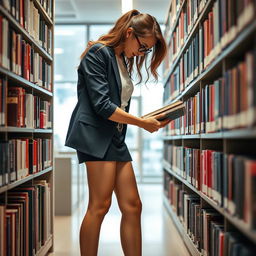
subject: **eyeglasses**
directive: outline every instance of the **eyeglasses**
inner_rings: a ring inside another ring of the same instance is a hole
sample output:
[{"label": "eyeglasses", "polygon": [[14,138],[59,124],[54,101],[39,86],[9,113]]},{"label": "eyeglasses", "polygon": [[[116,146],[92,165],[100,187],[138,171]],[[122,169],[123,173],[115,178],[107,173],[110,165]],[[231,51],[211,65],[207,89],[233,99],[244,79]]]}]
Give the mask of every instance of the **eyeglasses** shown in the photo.
[{"label": "eyeglasses", "polygon": [[140,41],[137,36],[137,35],[134,34],[137,41],[139,45],[139,49],[137,50],[140,52],[144,52],[142,53],[147,54],[151,52],[152,50],[153,49],[146,48]]}]

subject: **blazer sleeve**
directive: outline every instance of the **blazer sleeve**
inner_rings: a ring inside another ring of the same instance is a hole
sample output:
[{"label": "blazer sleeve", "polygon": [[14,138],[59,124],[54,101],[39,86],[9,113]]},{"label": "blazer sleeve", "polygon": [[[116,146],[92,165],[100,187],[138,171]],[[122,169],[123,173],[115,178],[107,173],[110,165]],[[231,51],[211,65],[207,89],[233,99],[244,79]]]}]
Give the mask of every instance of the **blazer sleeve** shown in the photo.
[{"label": "blazer sleeve", "polygon": [[104,119],[108,119],[110,117],[117,107],[117,105],[112,102],[109,96],[109,86],[107,78],[107,74],[106,61],[107,56],[103,56],[102,49],[98,50],[99,47],[92,46],[89,50],[86,55],[82,60],[80,66],[82,72],[84,76],[86,85],[90,100],[94,109],[96,113],[103,117]]}]

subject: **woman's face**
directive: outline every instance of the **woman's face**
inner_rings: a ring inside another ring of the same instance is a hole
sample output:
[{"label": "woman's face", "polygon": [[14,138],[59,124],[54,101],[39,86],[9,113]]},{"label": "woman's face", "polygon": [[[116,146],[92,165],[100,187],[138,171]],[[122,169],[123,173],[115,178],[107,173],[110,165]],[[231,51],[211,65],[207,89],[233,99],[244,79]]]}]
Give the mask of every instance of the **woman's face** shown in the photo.
[{"label": "woman's face", "polygon": [[127,58],[132,58],[136,56],[142,56],[148,53],[153,46],[154,46],[156,42],[156,38],[154,36],[146,37],[140,37],[135,35],[132,28],[130,28],[127,30],[126,39],[124,43],[124,53]]}]

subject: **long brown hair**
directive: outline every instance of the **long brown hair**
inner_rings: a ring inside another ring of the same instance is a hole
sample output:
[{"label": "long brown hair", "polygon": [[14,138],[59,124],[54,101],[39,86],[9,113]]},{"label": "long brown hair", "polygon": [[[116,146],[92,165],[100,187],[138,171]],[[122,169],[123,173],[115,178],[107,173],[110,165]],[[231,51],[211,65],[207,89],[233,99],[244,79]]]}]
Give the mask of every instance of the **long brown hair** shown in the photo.
[{"label": "long brown hair", "polygon": [[[156,44],[154,45],[150,65],[151,66],[147,68],[145,59],[147,55],[139,56],[136,57],[135,61],[139,79],[139,83],[142,81],[141,68],[145,60],[145,66],[147,73],[147,82],[149,78],[149,69],[156,80],[158,79],[158,74],[156,70],[161,63],[165,56],[166,52],[166,43],[163,37],[160,26],[154,17],[148,14],[141,13],[135,9],[126,13],[119,18],[116,22],[113,28],[105,35],[101,36],[98,40],[94,41],[89,41],[87,47],[83,53],[82,52],[81,59],[85,56],[91,46],[98,43],[115,48],[124,42],[127,29],[132,26],[134,34],[140,37],[147,37],[154,36],[156,39]],[[132,74],[134,61],[134,58],[128,58],[128,70],[130,74]]]}]

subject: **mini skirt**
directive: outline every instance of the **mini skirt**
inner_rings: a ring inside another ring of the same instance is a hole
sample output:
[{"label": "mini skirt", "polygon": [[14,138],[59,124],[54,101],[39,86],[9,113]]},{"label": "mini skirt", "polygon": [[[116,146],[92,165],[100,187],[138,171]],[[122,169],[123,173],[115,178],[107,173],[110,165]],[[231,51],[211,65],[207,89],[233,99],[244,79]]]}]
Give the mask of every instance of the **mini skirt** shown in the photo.
[{"label": "mini skirt", "polygon": [[122,124],[118,124],[118,126],[117,126],[111,142],[103,158],[98,158],[94,156],[87,154],[77,150],[77,153],[79,164],[89,161],[117,161],[124,162],[133,161],[126,144],[125,141],[126,128],[125,130]]}]

